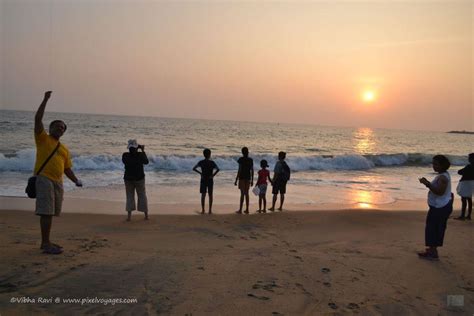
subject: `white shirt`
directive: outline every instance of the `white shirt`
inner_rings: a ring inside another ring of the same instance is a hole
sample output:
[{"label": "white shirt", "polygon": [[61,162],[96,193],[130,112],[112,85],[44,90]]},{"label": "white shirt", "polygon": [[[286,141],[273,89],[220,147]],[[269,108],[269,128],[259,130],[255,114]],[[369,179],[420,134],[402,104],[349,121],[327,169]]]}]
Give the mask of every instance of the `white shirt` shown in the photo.
[{"label": "white shirt", "polygon": [[448,183],[445,192],[441,195],[437,195],[430,190],[429,189],[428,196],[428,204],[433,207],[437,208],[441,208],[445,206],[450,202],[451,198],[451,180],[450,175],[447,171],[445,172],[440,174],[436,177],[434,179],[431,183],[431,186],[435,188],[437,187],[438,180],[440,176],[444,176],[448,179]]}]

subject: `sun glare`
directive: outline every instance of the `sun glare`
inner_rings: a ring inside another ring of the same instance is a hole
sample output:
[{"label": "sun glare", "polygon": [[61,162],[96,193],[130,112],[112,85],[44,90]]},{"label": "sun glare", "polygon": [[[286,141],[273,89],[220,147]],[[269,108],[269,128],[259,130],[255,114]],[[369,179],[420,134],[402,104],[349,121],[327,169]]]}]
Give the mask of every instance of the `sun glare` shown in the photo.
[{"label": "sun glare", "polygon": [[371,90],[367,90],[363,92],[362,97],[363,101],[367,103],[373,102],[376,98],[376,94],[375,91]]}]

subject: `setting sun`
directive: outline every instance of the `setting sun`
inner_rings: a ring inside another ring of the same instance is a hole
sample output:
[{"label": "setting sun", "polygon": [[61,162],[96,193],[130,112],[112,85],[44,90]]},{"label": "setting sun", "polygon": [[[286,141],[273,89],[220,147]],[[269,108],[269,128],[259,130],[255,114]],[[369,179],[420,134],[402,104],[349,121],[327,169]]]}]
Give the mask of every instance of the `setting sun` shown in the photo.
[{"label": "setting sun", "polygon": [[363,101],[367,103],[373,102],[376,98],[376,93],[372,90],[367,90],[363,92],[362,97]]}]

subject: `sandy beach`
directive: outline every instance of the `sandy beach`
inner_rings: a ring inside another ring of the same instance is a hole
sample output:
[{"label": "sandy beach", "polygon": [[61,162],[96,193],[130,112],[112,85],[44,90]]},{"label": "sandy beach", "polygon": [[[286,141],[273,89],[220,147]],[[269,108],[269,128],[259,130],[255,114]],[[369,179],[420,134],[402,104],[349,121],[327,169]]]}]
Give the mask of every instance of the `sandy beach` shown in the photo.
[{"label": "sandy beach", "polygon": [[[125,222],[125,216],[90,214],[65,214],[53,221],[52,240],[63,245],[65,252],[60,255],[44,255],[39,249],[39,219],[30,211],[1,210],[0,214],[1,240],[0,315],[48,314],[85,314],[154,315],[159,314],[188,315],[340,315],[356,313],[362,315],[469,315],[474,314],[473,223],[449,220],[444,247],[440,249],[440,260],[436,262],[420,260],[415,252],[423,249],[425,213],[412,211],[343,210],[337,211],[297,211],[248,216],[228,215],[152,215],[148,222],[136,213],[131,222]],[[128,304],[112,303],[112,299],[136,299]],[[82,300],[75,303],[62,301],[70,298]],[[453,301],[448,304],[449,295],[457,295]]]}]

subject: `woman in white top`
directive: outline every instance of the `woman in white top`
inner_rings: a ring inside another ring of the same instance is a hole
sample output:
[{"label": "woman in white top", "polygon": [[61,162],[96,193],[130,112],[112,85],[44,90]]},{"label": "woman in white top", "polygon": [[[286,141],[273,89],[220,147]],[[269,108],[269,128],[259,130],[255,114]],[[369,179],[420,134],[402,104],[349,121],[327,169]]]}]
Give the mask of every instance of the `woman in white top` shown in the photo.
[{"label": "woman in white top", "polygon": [[447,171],[450,166],[449,160],[443,155],[435,155],[432,160],[433,170],[439,174],[430,182],[424,177],[418,180],[429,189],[428,196],[428,200],[429,210],[426,221],[425,234],[425,244],[428,248],[423,252],[419,252],[418,254],[422,259],[438,260],[438,255],[437,248],[443,245],[444,236],[447,224],[447,221],[453,209],[453,196],[451,192],[451,177]]}]

